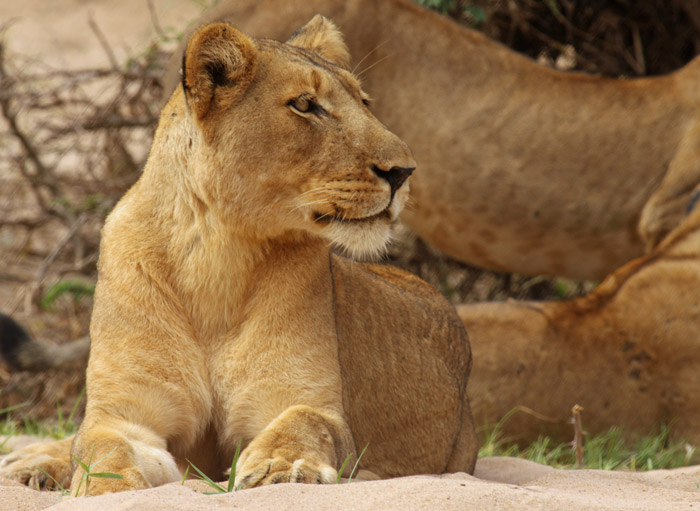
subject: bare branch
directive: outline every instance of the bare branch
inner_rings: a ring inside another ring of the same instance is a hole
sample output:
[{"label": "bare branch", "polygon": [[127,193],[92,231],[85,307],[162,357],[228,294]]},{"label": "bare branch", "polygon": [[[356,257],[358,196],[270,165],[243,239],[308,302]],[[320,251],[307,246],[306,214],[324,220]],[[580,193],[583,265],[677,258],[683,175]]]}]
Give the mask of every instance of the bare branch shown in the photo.
[{"label": "bare branch", "polygon": [[[11,133],[20,141],[25,151],[27,156],[33,163],[37,171],[42,177],[45,184],[54,194],[57,190],[54,177],[41,160],[37,150],[30,141],[28,137],[19,126],[17,120],[16,115],[12,110],[9,97],[0,98],[0,109],[10,128]],[[0,88],[5,89],[11,88],[12,84],[12,80],[7,74],[5,68],[5,46],[3,42],[0,42]]]},{"label": "bare branch", "polygon": [[165,41],[169,39],[163,30],[161,26],[158,18],[157,13],[153,0],[148,0],[147,2],[151,19],[151,22],[156,32],[160,39]]},{"label": "bare branch", "polygon": [[88,19],[89,25],[91,29],[98,39],[104,51],[107,56],[113,70],[119,70],[119,65],[115,55],[104,34],[99,27],[95,21],[93,13],[91,12]]},{"label": "bare branch", "polygon": [[46,224],[50,219],[46,217],[40,217],[42,218],[26,219],[10,219],[12,220],[3,219],[0,225],[4,227],[23,227],[29,229],[34,229],[42,226]]},{"label": "bare branch", "polygon": [[46,273],[49,267],[60,253],[71,240],[82,225],[86,222],[87,218],[86,214],[81,214],[71,226],[65,236],[56,244],[51,252],[48,256],[42,263],[35,274],[34,280],[31,287],[30,293],[32,302],[36,302],[37,296],[41,288],[41,285],[45,279]]}]

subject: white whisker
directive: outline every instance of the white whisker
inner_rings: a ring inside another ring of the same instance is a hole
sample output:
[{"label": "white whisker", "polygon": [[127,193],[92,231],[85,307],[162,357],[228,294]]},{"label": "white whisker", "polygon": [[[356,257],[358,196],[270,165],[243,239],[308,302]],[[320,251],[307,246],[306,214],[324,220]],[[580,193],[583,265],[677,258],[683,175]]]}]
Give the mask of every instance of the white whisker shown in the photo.
[{"label": "white whisker", "polygon": [[362,77],[363,74],[367,72],[380,63],[381,63],[385,60],[391,57],[393,57],[393,53],[392,55],[388,55],[378,60],[374,63],[356,74],[358,77]]},{"label": "white whisker", "polygon": [[312,201],[300,204],[291,209],[290,212],[293,212],[297,210],[311,205],[318,204],[328,204],[331,202],[327,199],[318,199],[320,200]]},{"label": "white whisker", "polygon": [[314,221],[316,221],[321,220],[327,217],[330,217],[331,215],[331,213],[326,213],[319,216],[314,219]]},{"label": "white whisker", "polygon": [[381,47],[389,42],[389,40],[388,39],[383,41],[376,46],[366,54],[365,55],[354,67],[352,71],[353,75],[355,72],[360,65],[371,55],[375,52]]},{"label": "white whisker", "polygon": [[321,186],[305,191],[298,195],[297,199],[300,199],[306,196],[306,195],[310,195],[319,191],[326,189],[326,185],[322,186]]}]

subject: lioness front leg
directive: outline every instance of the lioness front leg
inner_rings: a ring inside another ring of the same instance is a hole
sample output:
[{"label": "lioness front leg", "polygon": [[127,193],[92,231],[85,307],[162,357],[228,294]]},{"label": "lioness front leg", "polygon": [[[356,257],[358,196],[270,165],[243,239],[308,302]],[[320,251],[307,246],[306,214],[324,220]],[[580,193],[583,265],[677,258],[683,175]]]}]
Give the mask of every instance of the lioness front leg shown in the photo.
[{"label": "lioness front leg", "polygon": [[259,433],[242,453],[237,466],[236,485],[243,487],[250,487],[284,482],[329,483],[337,482],[337,468],[347,455],[355,451],[346,421],[336,413],[317,410],[311,407],[301,405],[288,408]]},{"label": "lioness front leg", "polygon": [[[73,475],[71,483],[71,490],[74,495],[95,495],[137,489],[143,489],[179,480],[181,476],[173,457],[167,450],[165,441],[148,428],[121,420],[101,418],[83,423],[75,439],[72,452],[73,460]],[[88,466],[91,473],[108,473],[118,475],[122,478],[106,477],[94,477],[86,473],[77,460]]]}]

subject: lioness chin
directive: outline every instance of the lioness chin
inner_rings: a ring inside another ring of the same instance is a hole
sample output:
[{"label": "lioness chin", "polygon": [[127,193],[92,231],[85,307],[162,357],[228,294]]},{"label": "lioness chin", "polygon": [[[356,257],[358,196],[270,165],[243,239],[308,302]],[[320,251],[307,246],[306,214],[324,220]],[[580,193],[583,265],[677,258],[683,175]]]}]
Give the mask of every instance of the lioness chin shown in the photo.
[{"label": "lioness chin", "polygon": [[[378,477],[474,470],[477,445],[465,388],[472,359],[465,331],[454,309],[429,285],[397,269],[349,261],[331,253],[331,243],[365,254],[380,251],[409,193],[405,182],[415,165],[408,147],[374,118],[357,80],[346,68],[350,57],[337,29],[318,15],[284,44],[269,40],[252,40],[226,23],[200,27],[189,40],[182,65],[182,82],[165,107],[143,175],[110,214],[103,231],[91,329],[92,344],[88,368],[86,416],[72,444],[72,488],[88,495],[143,488],[179,480],[187,460],[216,479],[230,464],[238,441],[243,445],[235,482],[245,487],[286,481],[332,483],[346,457],[369,445],[359,467]],[[67,485],[70,440],[20,451],[7,458],[0,474],[34,484],[51,484],[43,471]],[[92,478],[84,485],[85,474],[75,460],[101,460],[94,470],[119,474],[123,479]]]}]

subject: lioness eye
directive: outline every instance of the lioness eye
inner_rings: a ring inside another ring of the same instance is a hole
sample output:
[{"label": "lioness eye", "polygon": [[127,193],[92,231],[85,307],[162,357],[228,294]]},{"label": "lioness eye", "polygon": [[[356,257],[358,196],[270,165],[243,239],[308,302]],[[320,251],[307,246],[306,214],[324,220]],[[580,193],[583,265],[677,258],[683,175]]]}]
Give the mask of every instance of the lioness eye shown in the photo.
[{"label": "lioness eye", "polygon": [[292,107],[300,112],[305,113],[309,113],[312,108],[312,101],[307,97],[301,97],[291,100],[288,104]]},{"label": "lioness eye", "polygon": [[364,98],[363,97],[362,102],[365,106],[369,108],[369,107],[371,103],[369,99]]},{"label": "lioness eye", "polygon": [[311,97],[307,95],[304,95],[291,100],[286,104],[298,112],[303,114],[307,114],[322,115],[327,111],[321,106]]}]

